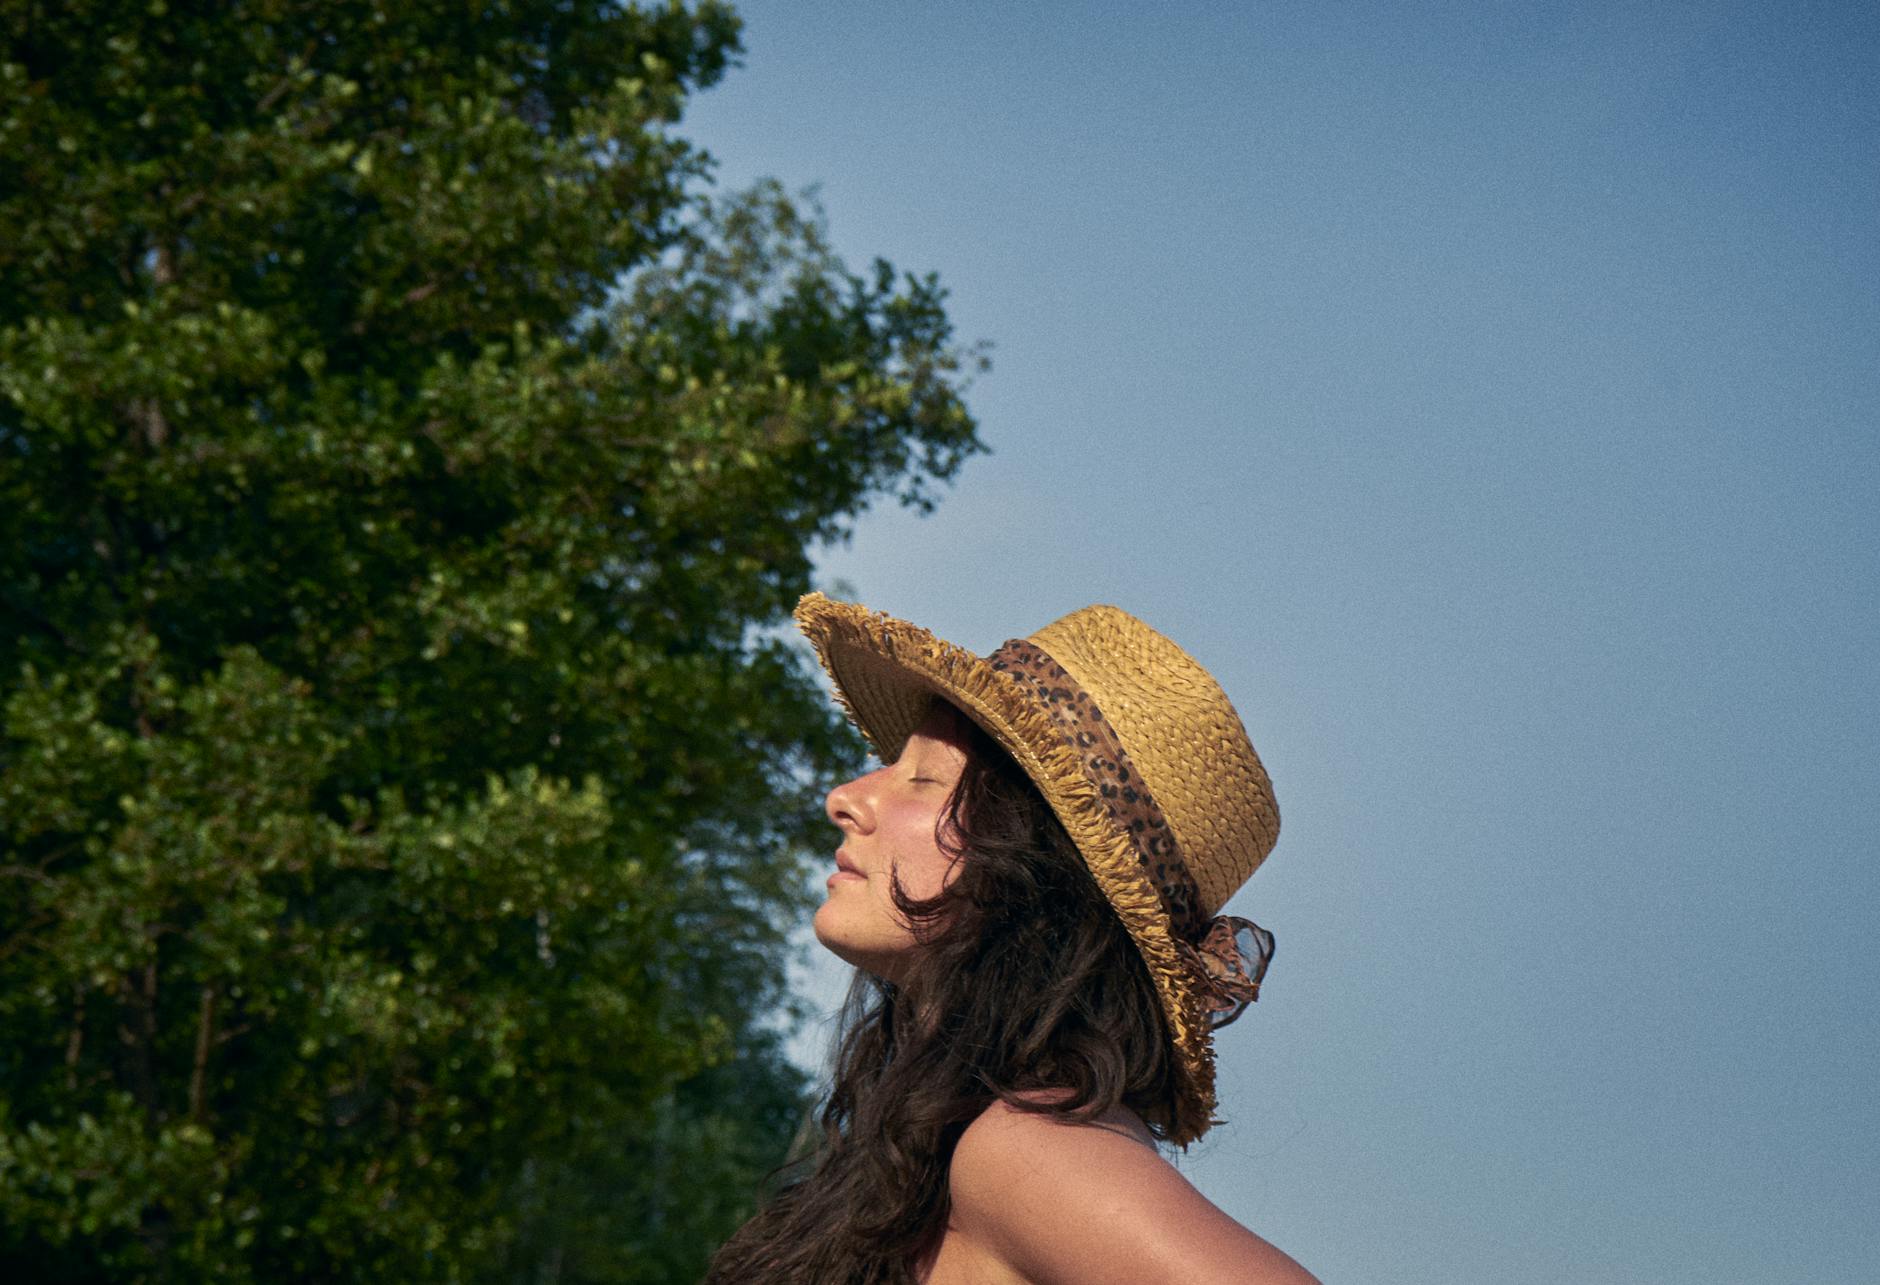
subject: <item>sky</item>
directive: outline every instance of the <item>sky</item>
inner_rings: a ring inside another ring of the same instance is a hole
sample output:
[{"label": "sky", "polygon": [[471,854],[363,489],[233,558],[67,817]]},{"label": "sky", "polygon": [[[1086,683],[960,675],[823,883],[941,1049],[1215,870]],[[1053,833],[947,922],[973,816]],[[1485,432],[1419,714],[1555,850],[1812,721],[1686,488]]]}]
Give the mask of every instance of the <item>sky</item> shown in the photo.
[{"label": "sky", "polygon": [[[1259,1005],[1218,1037],[1224,1124],[1177,1162],[1224,1209],[1330,1282],[1860,1282],[1880,1274],[1880,376],[1880,11],[1857,4],[790,4],[746,3],[745,65],[695,101],[680,130],[713,152],[720,184],[816,184],[840,252],[942,277],[961,340],[990,342],[993,365],[967,395],[991,453],[969,462],[932,517],[881,507],[819,561],[824,585],[983,653],[1091,601],[1119,604],[1179,641],[1222,680],[1274,779],[1285,824],[1275,853],[1227,908],[1275,931],[1279,948]],[[812,960],[802,984],[826,1004],[843,972]]]}]

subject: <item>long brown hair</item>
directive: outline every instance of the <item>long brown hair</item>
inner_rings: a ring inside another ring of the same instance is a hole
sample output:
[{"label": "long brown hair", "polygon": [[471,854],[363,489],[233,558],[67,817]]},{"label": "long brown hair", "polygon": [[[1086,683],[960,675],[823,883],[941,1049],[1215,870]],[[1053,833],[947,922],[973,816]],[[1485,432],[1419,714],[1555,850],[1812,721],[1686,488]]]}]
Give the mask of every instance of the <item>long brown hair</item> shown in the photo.
[{"label": "long brown hair", "polygon": [[777,1194],[716,1255],[706,1282],[884,1283],[913,1281],[916,1264],[938,1244],[949,1217],[948,1168],[961,1133],[996,1099],[1020,1109],[1089,1121],[1120,1105],[1134,1111],[1160,1139],[1173,1130],[1176,1072],[1161,1005],[1139,953],[1056,817],[1020,768],[977,727],[960,715],[968,762],[942,816],[938,838],[962,859],[959,874],[940,895],[912,901],[897,884],[893,897],[922,944],[898,987],[858,971],[844,1014],[830,1092],[806,1152],[779,1170]]}]

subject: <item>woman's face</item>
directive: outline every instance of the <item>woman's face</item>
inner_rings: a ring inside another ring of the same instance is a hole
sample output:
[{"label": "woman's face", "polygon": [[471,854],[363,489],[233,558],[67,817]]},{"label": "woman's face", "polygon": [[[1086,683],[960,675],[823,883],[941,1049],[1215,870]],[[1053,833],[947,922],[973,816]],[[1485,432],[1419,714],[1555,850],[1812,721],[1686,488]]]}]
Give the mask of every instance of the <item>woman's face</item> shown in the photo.
[{"label": "woman's face", "polygon": [[842,959],[888,980],[895,980],[898,964],[919,946],[913,930],[893,902],[895,878],[909,898],[920,901],[936,896],[951,882],[957,863],[940,845],[939,826],[966,762],[961,714],[937,700],[895,762],[836,787],[826,798],[826,813],[842,833],[836,871],[827,879],[828,897],[813,919],[817,940]]}]

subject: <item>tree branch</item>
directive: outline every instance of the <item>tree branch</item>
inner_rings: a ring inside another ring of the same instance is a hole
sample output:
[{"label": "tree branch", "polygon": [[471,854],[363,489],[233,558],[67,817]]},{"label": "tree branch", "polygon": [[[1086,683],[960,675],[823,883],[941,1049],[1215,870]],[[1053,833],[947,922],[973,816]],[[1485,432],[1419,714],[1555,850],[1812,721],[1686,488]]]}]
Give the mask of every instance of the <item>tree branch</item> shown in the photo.
[{"label": "tree branch", "polygon": [[213,1031],[216,999],[216,989],[211,986],[204,986],[200,993],[199,1016],[189,1094],[189,1116],[192,1121],[201,1122],[205,1117],[205,1093],[206,1073],[211,1047],[215,1043]]},{"label": "tree branch", "polygon": [[68,1091],[75,1092],[77,1087],[77,1069],[83,1046],[85,1007],[85,992],[82,987],[75,989],[75,999],[73,1015],[65,1052],[66,1082]]},{"label": "tree branch", "polygon": [[161,1120],[161,1105],[158,1098],[155,1065],[158,981],[156,962],[152,961],[142,968],[137,983],[123,987],[129,996],[132,1024],[119,1023],[119,1038],[129,1051],[129,1076],[132,1094],[144,1111],[147,1124],[153,1131]]},{"label": "tree branch", "polygon": [[[266,113],[296,82],[296,73],[290,70],[256,102],[254,109],[257,114]],[[318,48],[319,43],[317,38],[307,42],[299,58],[303,63],[311,58]]]}]

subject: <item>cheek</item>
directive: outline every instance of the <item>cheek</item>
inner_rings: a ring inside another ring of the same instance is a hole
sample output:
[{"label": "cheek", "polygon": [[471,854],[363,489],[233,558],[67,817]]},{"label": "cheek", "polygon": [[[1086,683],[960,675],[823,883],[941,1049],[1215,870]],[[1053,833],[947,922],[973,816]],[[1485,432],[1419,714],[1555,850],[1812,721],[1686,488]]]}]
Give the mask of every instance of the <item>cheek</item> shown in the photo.
[{"label": "cheek", "polygon": [[957,872],[957,863],[930,843],[926,848],[906,855],[896,864],[896,872],[907,895],[914,900],[928,900],[941,894],[951,883]]},{"label": "cheek", "polygon": [[[884,848],[893,853],[893,876],[898,878],[906,894],[914,900],[929,900],[941,894],[957,875],[957,861],[940,847],[936,831],[942,820],[937,808],[928,804],[910,808],[888,821],[884,828]],[[892,879],[883,879],[885,887]]]}]

